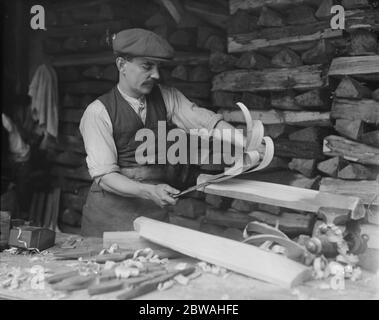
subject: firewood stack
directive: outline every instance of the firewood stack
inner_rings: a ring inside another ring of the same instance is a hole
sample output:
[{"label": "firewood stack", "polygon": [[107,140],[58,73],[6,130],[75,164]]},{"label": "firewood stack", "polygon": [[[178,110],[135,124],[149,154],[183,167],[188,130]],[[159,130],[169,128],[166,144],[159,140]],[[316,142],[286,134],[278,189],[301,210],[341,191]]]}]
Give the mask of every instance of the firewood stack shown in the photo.
[{"label": "firewood stack", "polygon": [[[368,209],[365,222],[378,223],[379,210],[378,157],[378,124],[379,50],[378,44],[379,10],[365,1],[342,1],[346,18],[345,34],[340,30],[332,30],[330,24],[330,9],[335,1],[293,1],[290,6],[287,1],[262,1],[230,0],[230,18],[228,26],[228,54],[213,53],[210,59],[211,70],[218,73],[213,79],[212,92],[212,104],[220,108],[218,112],[224,115],[224,119],[244,129],[244,117],[234,103],[241,100],[251,110],[252,118],[261,120],[265,126],[265,134],[274,138],[276,159],[270,171],[250,175],[252,179],[311,188],[334,193],[359,196]],[[241,200],[234,200],[232,204],[220,211],[217,207],[206,211],[204,222],[225,226],[235,225],[235,220],[241,219],[239,229],[251,219],[275,225],[275,220],[286,233],[286,219],[282,222],[284,208],[274,208],[279,216],[275,219],[271,208],[256,208],[257,204],[250,203],[249,213],[240,215],[244,210],[233,204]],[[292,236],[311,233],[313,221],[305,214],[285,213],[297,227]],[[362,233],[366,232],[375,240],[379,234],[378,227],[362,224]],[[300,218],[309,221],[308,228],[301,229]],[[377,248],[373,241],[368,245]],[[304,184],[296,182],[300,177]],[[290,175],[294,175],[292,179],[286,179]],[[217,199],[220,203],[226,199]]]}]

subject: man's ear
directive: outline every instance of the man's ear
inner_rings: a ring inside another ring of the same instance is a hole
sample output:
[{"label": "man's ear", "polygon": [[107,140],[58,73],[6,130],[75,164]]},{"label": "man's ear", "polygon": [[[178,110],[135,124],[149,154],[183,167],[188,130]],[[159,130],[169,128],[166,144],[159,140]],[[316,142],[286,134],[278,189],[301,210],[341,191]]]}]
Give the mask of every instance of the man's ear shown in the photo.
[{"label": "man's ear", "polygon": [[116,65],[119,71],[122,72],[124,70],[126,62],[122,57],[117,57],[116,60]]}]

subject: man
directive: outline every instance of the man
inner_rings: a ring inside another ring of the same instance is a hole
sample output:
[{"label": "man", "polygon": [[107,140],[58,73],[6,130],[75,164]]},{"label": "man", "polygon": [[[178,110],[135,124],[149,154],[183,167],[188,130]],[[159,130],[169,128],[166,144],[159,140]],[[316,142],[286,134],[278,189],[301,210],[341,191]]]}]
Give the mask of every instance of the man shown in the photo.
[{"label": "man", "polygon": [[[134,155],[141,142],[136,141],[135,136],[138,130],[144,128],[150,129],[157,135],[157,121],[166,121],[187,132],[191,129],[235,129],[223,120],[222,116],[204,108],[200,108],[190,101],[178,90],[158,84],[160,63],[173,59],[174,51],[167,41],[154,33],[143,29],[130,29],[121,31],[113,37],[112,45],[116,58],[116,64],[119,71],[119,81],[116,87],[93,102],[88,106],[81,119],[80,128],[87,154],[87,163],[90,174],[94,181],[83,209],[82,234],[88,236],[102,236],[103,231],[112,231],[133,230],[133,220],[141,215],[161,220],[165,219],[167,214],[165,207],[176,204],[176,199],[172,196],[180,192],[167,183],[166,166],[154,164],[148,165],[139,165]],[[233,142],[243,146],[243,135],[238,133]]]}]

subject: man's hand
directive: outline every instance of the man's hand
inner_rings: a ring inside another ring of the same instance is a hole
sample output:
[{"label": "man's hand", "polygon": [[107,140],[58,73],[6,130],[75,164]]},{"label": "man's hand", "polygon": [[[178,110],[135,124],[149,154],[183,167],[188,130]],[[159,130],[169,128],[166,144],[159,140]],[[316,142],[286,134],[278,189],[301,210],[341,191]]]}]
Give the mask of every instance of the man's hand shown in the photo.
[{"label": "man's hand", "polygon": [[166,184],[160,184],[156,185],[146,185],[147,187],[147,198],[153,201],[158,205],[161,207],[164,207],[168,205],[175,205],[177,201],[177,199],[173,198],[172,195],[174,194],[178,194],[180,191]]}]

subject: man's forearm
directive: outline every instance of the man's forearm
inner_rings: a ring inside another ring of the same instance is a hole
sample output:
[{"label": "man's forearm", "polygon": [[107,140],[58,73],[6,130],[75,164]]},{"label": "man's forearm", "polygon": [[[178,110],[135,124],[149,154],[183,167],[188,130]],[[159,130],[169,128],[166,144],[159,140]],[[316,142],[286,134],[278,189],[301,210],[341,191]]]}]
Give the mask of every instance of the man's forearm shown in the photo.
[{"label": "man's forearm", "polygon": [[115,172],[104,175],[100,178],[95,179],[103,189],[107,191],[121,196],[128,197],[137,197],[146,199],[148,198],[151,185],[141,183],[137,181],[131,179],[116,172]]}]

